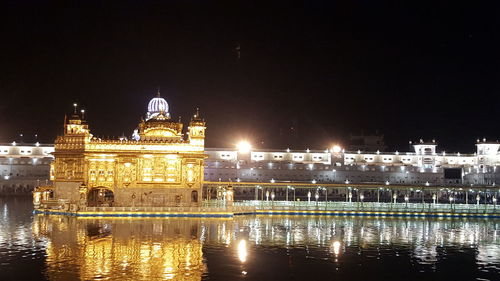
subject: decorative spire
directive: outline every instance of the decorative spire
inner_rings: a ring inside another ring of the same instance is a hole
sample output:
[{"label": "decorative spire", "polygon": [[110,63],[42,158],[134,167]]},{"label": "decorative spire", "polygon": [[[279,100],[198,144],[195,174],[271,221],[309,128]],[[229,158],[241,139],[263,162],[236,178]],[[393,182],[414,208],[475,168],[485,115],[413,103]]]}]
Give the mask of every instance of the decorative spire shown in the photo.
[{"label": "decorative spire", "polygon": [[158,87],[157,90],[157,96],[158,98],[161,97],[160,94],[160,87]]},{"label": "decorative spire", "polygon": [[202,120],[199,112],[199,108],[197,106],[196,111],[193,116],[192,120],[194,121],[198,121]]}]

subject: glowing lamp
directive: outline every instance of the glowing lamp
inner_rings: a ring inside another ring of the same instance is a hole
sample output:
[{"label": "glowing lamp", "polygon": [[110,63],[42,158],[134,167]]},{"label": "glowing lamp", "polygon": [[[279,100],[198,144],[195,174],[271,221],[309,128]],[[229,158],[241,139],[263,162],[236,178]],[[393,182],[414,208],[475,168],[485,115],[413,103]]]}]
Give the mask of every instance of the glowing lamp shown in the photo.
[{"label": "glowing lamp", "polygon": [[336,153],[340,153],[342,150],[342,148],[338,145],[334,145],[332,148],[332,152]]},{"label": "glowing lamp", "polygon": [[247,141],[241,141],[237,144],[237,148],[240,153],[246,153],[250,152],[251,148],[252,148],[250,143]]}]

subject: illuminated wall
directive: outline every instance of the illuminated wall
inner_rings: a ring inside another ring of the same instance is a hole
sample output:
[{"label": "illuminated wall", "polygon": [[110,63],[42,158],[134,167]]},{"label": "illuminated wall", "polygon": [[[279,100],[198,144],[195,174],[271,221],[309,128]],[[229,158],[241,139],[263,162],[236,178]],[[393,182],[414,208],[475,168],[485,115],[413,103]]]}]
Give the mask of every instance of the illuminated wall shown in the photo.
[{"label": "illuminated wall", "polygon": [[[201,202],[204,162],[206,156],[204,152],[205,124],[197,111],[189,124],[187,138],[183,138],[182,123],[173,121],[162,112],[155,112],[154,116],[139,124],[139,140],[103,140],[92,135],[88,125],[81,117],[75,114],[65,123],[64,135],[58,137],[55,142],[54,161],[51,166],[51,178],[54,182],[55,198],[70,202],[64,206],[111,206],[115,207],[126,206],[196,206]],[[113,200],[100,200],[101,193],[97,196],[88,196],[92,191],[105,189],[113,193]],[[89,204],[90,197],[97,202]]]}]

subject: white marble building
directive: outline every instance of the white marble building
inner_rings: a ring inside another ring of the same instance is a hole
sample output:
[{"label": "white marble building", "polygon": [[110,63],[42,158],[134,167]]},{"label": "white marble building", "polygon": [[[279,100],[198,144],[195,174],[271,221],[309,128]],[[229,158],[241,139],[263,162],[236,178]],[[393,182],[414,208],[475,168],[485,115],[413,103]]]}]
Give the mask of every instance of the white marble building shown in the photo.
[{"label": "white marble building", "polygon": [[[476,152],[472,154],[450,153],[438,151],[436,142],[418,142],[413,144],[414,152],[385,152],[345,151],[341,149],[309,150],[274,150],[254,149],[244,152],[234,148],[205,148],[206,155],[204,176],[206,181],[277,182],[303,182],[332,183],[354,183],[406,184],[428,186],[494,186],[500,182],[500,172],[497,168],[500,164],[500,143],[478,140],[476,144]],[[38,183],[43,184],[49,177],[49,165],[54,158],[51,154],[54,150],[53,145],[32,145],[11,143],[0,145],[0,193],[8,193],[30,191]],[[459,170],[459,177],[447,178],[444,172],[448,169],[454,169],[455,174]]]},{"label": "white marble building", "polygon": [[[347,181],[351,183],[414,184],[419,184],[431,186],[441,185],[490,186],[500,182],[500,175],[496,167],[500,165],[499,142],[478,141],[476,145],[477,151],[473,154],[447,153],[443,151],[438,152],[436,142],[427,143],[422,141],[413,144],[414,152],[388,152],[342,151],[334,152],[330,149],[326,150],[304,150],[300,151],[282,150],[253,150],[243,153],[235,149],[205,149],[209,157],[206,161],[205,170],[205,181],[247,181],[254,182],[283,181],[329,183],[343,183]],[[459,176],[451,178],[445,175],[445,170],[450,171],[454,169],[460,169]]]},{"label": "white marble building", "polygon": [[19,144],[14,142],[9,144],[0,144],[0,194],[29,194],[36,185],[43,184],[49,179],[50,165],[53,159],[54,145],[42,145],[38,143],[34,144]]}]

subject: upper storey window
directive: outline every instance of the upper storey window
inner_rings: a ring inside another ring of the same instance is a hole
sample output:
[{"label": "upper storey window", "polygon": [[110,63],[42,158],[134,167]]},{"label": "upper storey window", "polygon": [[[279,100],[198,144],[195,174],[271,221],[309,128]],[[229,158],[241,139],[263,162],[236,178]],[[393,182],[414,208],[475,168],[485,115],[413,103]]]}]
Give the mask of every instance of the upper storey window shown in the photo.
[{"label": "upper storey window", "polygon": [[251,157],[251,159],[257,161],[264,160],[264,153],[252,152]]},{"label": "upper storey window", "polygon": [[323,157],[324,159],[323,155],[313,155],[313,161],[323,161]]},{"label": "upper storey window", "polygon": [[373,162],[374,161],[374,157],[372,156],[364,156],[364,160],[367,162]]},{"label": "upper storey window", "polygon": [[304,155],[302,154],[293,154],[292,158],[293,158],[294,161],[303,161],[304,159]]},{"label": "upper storey window", "polygon": [[226,160],[230,160],[235,159],[235,157],[234,153],[228,152],[223,152],[221,153],[220,154],[220,158]]}]

